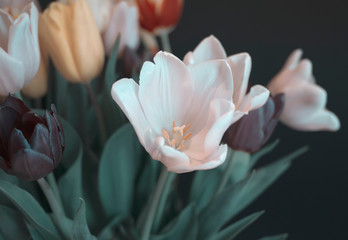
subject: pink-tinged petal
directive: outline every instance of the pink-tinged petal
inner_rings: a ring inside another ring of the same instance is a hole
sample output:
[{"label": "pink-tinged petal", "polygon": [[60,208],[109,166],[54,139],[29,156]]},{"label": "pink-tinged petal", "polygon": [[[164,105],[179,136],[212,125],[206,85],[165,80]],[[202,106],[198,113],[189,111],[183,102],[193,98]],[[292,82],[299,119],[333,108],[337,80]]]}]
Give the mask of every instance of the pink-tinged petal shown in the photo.
[{"label": "pink-tinged petal", "polygon": [[30,18],[31,33],[33,38],[34,43],[38,43],[38,28],[39,14],[37,6],[33,3],[35,2],[30,2],[30,3],[26,5],[22,11],[28,14],[29,14]]},{"label": "pink-tinged petal", "polygon": [[306,131],[335,131],[339,130],[340,126],[340,122],[338,118],[333,112],[329,111],[326,109],[322,109],[308,118],[306,119],[301,119],[304,121],[295,122],[291,122],[290,121],[289,126],[297,130]]},{"label": "pink-tinged petal", "polygon": [[145,136],[145,132],[149,129],[150,126],[146,118],[140,103],[138,94],[139,92],[139,86],[135,83],[133,79],[125,79],[125,78],[115,82],[112,87],[111,94],[114,100],[120,107],[127,117],[132,124],[135,130],[140,141],[144,147],[147,143]]},{"label": "pink-tinged petal", "polygon": [[147,119],[151,125],[151,127],[156,133],[161,135],[161,130],[164,129],[171,132],[173,120],[174,122],[175,120],[178,126],[184,125],[183,121],[188,110],[194,94],[194,88],[190,73],[187,69],[186,65],[173,55],[165,52],[159,52],[154,59],[155,64],[146,61],[143,66],[140,75],[139,99]]},{"label": "pink-tinged petal", "polygon": [[126,46],[132,49],[138,48],[139,41],[138,18],[138,14],[136,6],[133,6],[123,0],[121,3],[115,5],[113,8],[112,16],[107,27],[103,36],[104,44],[105,49],[107,54],[110,55],[113,49],[119,34],[121,36],[119,48],[119,52],[123,53],[124,49]]},{"label": "pink-tinged petal", "polygon": [[14,93],[18,91],[23,87],[24,83],[24,68],[22,63],[10,56],[9,56],[7,52],[0,48],[0,73],[1,71],[0,80],[0,96],[6,96],[10,93]]},{"label": "pink-tinged petal", "polygon": [[251,88],[249,93],[244,97],[243,101],[240,106],[239,105],[238,111],[242,112],[247,113],[252,110],[254,110],[264,105],[266,102],[270,94],[269,90],[266,88],[260,85],[256,85]]},{"label": "pink-tinged petal", "polygon": [[287,69],[290,70],[294,69],[299,63],[300,60],[303,54],[303,51],[300,49],[296,49],[290,54],[283,67],[283,70]]},{"label": "pink-tinged petal", "polygon": [[32,80],[38,70],[40,62],[40,54],[38,42],[37,37],[33,37],[31,30],[31,23],[29,15],[26,13],[22,13],[14,22],[10,30],[9,37],[9,45],[8,52],[12,57],[16,59],[23,64],[24,70],[24,82],[26,83]]},{"label": "pink-tinged petal", "polygon": [[237,108],[239,107],[239,106],[242,102],[247,90],[249,78],[251,70],[251,58],[249,54],[247,53],[239,53],[228,57],[228,62],[231,68],[233,75],[234,86],[233,101]]},{"label": "pink-tinged petal", "polygon": [[191,75],[194,82],[194,89],[198,90],[196,91],[194,96],[190,105],[190,109],[185,120],[184,124],[190,123],[191,125],[190,131],[197,132],[204,127],[208,118],[209,112],[208,113],[209,106],[212,100],[219,98],[220,99],[224,99],[228,101],[232,101],[233,87],[233,81],[232,72],[226,60],[213,60],[205,62],[192,66],[190,69]]},{"label": "pink-tinged petal", "polygon": [[319,111],[325,107],[327,99],[327,94],[325,90],[318,85],[302,83],[303,84],[292,85],[285,89],[285,104],[283,112],[281,115],[281,120],[288,125],[292,123],[296,123],[299,121],[303,121],[308,118],[313,114],[315,114]]},{"label": "pink-tinged petal", "polygon": [[198,134],[193,135],[192,139],[189,140],[186,145],[187,147],[184,152],[191,158],[199,160],[203,160],[207,156],[213,153],[219,145],[223,136],[225,132],[231,124],[235,108],[232,102],[228,101],[224,99],[216,99],[211,101],[208,112],[207,120],[205,125]]},{"label": "pink-tinged petal", "polygon": [[201,42],[194,50],[193,52],[189,52],[184,58],[184,63],[188,65],[191,65],[214,59],[225,59],[227,56],[225,51],[222,45],[218,39],[212,35],[201,41]]},{"label": "pink-tinged petal", "polygon": [[160,150],[160,154],[158,159],[155,159],[160,161],[167,167],[168,171],[169,171],[180,173],[176,170],[184,166],[190,166],[190,160],[188,156],[184,153],[177,150],[167,145],[163,145]]},{"label": "pink-tinged petal", "polygon": [[10,15],[5,11],[2,9],[0,9],[0,48],[1,48],[5,51],[7,51],[8,47],[9,29],[12,23],[12,19]]}]

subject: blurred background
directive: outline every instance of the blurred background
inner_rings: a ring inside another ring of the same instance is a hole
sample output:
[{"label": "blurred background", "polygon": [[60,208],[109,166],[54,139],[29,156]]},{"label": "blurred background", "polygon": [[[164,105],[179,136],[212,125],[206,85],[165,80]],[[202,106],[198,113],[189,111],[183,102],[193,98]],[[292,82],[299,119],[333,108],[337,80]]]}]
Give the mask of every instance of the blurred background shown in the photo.
[{"label": "blurred background", "polygon": [[[342,127],[338,132],[298,132],[279,124],[272,139],[280,138],[280,143],[276,150],[260,163],[263,165],[304,145],[310,145],[310,151],[295,161],[292,167],[254,203],[239,215],[239,218],[263,209],[267,212],[245,232],[236,239],[243,240],[257,239],[259,237],[287,232],[290,240],[344,240],[348,238],[348,137],[346,124],[348,119],[348,58],[348,5],[346,0],[317,1],[313,0],[242,0],[186,0],[181,22],[170,36],[174,54],[181,58],[189,51],[193,50],[202,39],[212,34],[220,40],[229,55],[241,52],[247,52],[252,56],[253,66],[250,80],[252,84],[266,84],[280,69],[290,53],[297,48],[303,48],[305,58],[309,58],[313,63],[316,82],[328,91],[328,108],[337,114],[341,121]],[[44,8],[50,1],[41,0]]]}]

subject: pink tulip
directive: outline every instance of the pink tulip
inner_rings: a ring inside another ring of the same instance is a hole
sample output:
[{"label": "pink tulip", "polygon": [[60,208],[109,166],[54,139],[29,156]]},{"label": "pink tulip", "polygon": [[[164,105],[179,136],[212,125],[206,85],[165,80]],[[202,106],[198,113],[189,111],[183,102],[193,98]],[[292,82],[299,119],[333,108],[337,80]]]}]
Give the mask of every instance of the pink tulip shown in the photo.
[{"label": "pink tulip", "polygon": [[309,131],[318,131],[323,130],[332,131],[336,131],[340,128],[340,124],[339,120],[335,114],[325,108],[327,100],[327,92],[323,88],[316,84],[315,80],[312,73],[312,64],[310,60],[306,59],[301,60],[302,55],[302,51],[298,49],[291,54],[287,60],[283,68],[269,83],[268,87],[272,95],[283,93],[285,94],[285,106],[280,118],[283,123],[296,130]]},{"label": "pink tulip", "polygon": [[0,79],[0,96],[5,96],[11,93],[17,92],[33,79],[38,70],[40,62],[40,54],[38,36],[38,10],[34,3],[30,3],[23,8],[15,8],[12,4],[7,7],[0,10],[0,70],[1,74]]}]

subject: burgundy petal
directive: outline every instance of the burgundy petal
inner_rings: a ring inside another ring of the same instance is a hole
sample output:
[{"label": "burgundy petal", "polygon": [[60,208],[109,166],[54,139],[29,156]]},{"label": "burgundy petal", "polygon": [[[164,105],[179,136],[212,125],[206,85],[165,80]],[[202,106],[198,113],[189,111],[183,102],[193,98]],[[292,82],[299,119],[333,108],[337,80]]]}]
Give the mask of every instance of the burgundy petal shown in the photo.
[{"label": "burgundy petal", "polygon": [[53,160],[53,157],[50,144],[49,143],[49,132],[46,126],[42,124],[37,124],[30,139],[30,144],[32,149],[43,154],[44,154]]},{"label": "burgundy petal", "polygon": [[7,146],[7,143],[11,133],[14,128],[20,128],[20,114],[13,109],[9,107],[5,106],[5,107],[0,108],[0,135],[1,143]]},{"label": "burgundy petal", "polygon": [[50,134],[49,135],[49,142],[51,147],[53,158],[54,166],[57,166],[59,163],[61,159],[62,155],[62,148],[59,135],[57,123],[53,116],[47,111],[46,110],[45,117],[48,128]]},{"label": "burgundy petal", "polygon": [[6,99],[3,105],[11,108],[18,112],[21,116],[22,115],[26,112],[30,111],[30,109],[25,105],[23,101],[11,95],[9,95]]},{"label": "burgundy petal", "polygon": [[60,119],[57,113],[57,110],[54,104],[52,104],[51,107],[52,112],[51,113],[53,116],[56,122],[58,128],[60,140],[61,146],[63,151],[64,151],[65,145],[65,139],[63,127],[61,123]]},{"label": "burgundy petal", "polygon": [[[28,142],[21,131],[17,129],[13,129],[13,130],[9,139],[9,143],[8,148],[9,159],[10,159],[19,151],[26,148],[31,148]],[[11,165],[12,167],[12,162]]]},{"label": "burgundy petal", "polygon": [[9,167],[8,164],[4,158],[0,156],[0,168],[4,170],[6,172],[7,172]]},{"label": "burgundy petal", "polygon": [[33,181],[46,176],[55,169],[51,159],[45,155],[37,152],[31,149],[23,149],[15,154],[11,160],[13,173],[19,178],[30,181]]},{"label": "burgundy petal", "polygon": [[25,137],[29,140],[31,136],[33,133],[34,129],[37,124],[44,124],[45,126],[45,122],[44,118],[37,113],[32,111],[25,113],[22,117],[22,130]]}]

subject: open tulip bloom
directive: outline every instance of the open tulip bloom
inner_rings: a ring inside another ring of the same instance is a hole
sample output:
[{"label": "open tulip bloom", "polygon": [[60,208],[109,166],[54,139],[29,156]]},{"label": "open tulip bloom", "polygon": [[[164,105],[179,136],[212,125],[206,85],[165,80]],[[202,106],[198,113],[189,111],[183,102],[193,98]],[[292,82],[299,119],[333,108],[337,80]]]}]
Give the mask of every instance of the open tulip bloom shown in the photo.
[{"label": "open tulip bloom", "polygon": [[[302,51],[294,50],[282,69],[270,82],[267,87],[249,82],[252,65],[251,56],[245,52],[228,55],[220,41],[212,35],[205,38],[181,60],[170,51],[169,33],[180,21],[184,0],[64,0],[54,1],[39,13],[40,5],[30,0],[8,0],[0,2],[0,239],[84,240],[89,239],[107,240],[116,239],[151,240],[218,240],[233,239],[263,214],[262,210],[238,220],[234,219],[269,186],[290,167],[293,160],[308,150],[306,146],[260,168],[258,160],[274,149],[278,141],[266,145],[280,121],[294,129],[304,131],[339,130],[340,122],[334,113],[326,109],[327,92],[314,81],[311,61],[301,59]],[[285,240],[287,235],[283,234],[259,240]],[[189,179],[182,176],[190,171]]]}]

